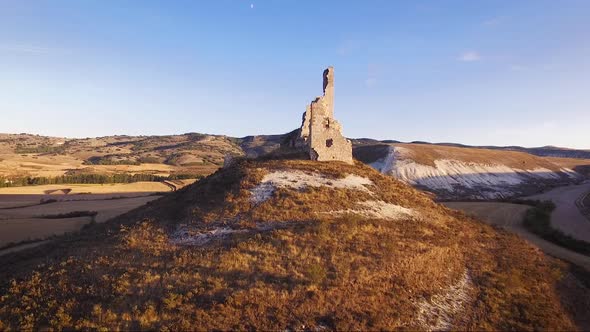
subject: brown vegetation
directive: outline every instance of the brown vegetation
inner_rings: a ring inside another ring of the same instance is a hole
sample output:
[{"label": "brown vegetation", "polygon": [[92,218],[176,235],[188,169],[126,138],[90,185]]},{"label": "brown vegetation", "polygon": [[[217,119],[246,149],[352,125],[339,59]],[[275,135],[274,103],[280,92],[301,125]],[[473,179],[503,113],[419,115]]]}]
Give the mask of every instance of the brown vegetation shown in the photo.
[{"label": "brown vegetation", "polygon": [[[588,312],[587,303],[576,301],[573,287],[586,287],[572,281],[565,265],[547,257],[518,238],[436,204],[423,194],[366,166],[298,161],[238,161],[235,165],[139,209],[104,224],[99,224],[61,242],[33,249],[26,255],[0,257],[0,264],[11,267],[0,271],[0,329],[92,329],[253,330],[315,329],[362,330],[429,329],[428,320],[418,319],[430,302],[461,285],[465,302],[455,310],[429,313],[429,320],[441,315],[450,315],[452,329],[489,330],[575,330],[580,312]],[[264,202],[256,203],[251,200],[251,191],[273,170],[295,170],[316,174],[335,180],[352,174],[372,180],[369,191],[333,188],[328,186],[297,189],[279,188]],[[353,214],[334,216],[323,212],[358,208],[357,203],[371,199],[414,210],[417,215],[396,219],[368,218]],[[180,223],[202,230],[220,227],[244,230],[214,240],[203,246],[176,245],[171,241]],[[47,255],[35,259],[40,251]],[[259,224],[272,226],[260,229]]]}]

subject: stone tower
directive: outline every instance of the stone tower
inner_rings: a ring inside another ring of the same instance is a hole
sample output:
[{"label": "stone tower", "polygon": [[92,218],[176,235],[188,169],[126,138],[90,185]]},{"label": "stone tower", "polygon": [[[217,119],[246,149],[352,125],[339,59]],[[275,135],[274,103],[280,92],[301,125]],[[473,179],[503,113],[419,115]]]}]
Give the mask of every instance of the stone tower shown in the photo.
[{"label": "stone tower", "polygon": [[333,67],[328,67],[323,74],[323,96],[318,97],[307,106],[306,111],[303,115],[303,120],[297,145],[305,147],[309,149],[309,155],[312,160],[323,161],[341,161],[353,164],[352,151],[352,145],[351,141],[342,136],[340,124],[334,118],[334,71]]}]

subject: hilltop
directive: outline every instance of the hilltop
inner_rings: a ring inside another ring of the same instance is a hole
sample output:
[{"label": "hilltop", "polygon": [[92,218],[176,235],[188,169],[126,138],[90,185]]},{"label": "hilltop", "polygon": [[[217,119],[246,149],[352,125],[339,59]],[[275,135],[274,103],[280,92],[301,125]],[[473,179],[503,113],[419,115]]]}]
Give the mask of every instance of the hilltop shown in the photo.
[{"label": "hilltop", "polygon": [[[0,258],[1,265],[11,267],[0,272],[0,329],[73,328],[77,329],[274,330],[316,330],[331,329],[346,330],[413,329],[528,330],[537,329],[566,330],[587,329],[588,297],[587,278],[571,272],[567,265],[546,256],[517,237],[491,227],[435,203],[427,196],[407,185],[358,162],[354,165],[296,160],[239,160],[202,180],[108,222],[87,228],[79,234],[14,256]],[[43,258],[35,258],[35,252],[44,252]]]}]

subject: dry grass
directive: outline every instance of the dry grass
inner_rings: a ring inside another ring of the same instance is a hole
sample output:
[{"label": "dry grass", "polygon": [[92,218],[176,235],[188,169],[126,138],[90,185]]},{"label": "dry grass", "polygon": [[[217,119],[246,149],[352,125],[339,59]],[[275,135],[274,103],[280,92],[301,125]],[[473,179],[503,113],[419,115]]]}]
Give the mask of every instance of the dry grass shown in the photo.
[{"label": "dry grass", "polygon": [[26,175],[44,177],[54,177],[63,175],[69,170],[83,167],[82,164],[82,160],[76,158],[72,156],[65,156],[61,155],[55,156],[40,155],[40,156],[28,154],[24,155],[12,153],[5,153],[0,155],[0,176],[19,176]]},{"label": "dry grass", "polygon": [[[494,229],[434,203],[425,195],[366,166],[298,161],[242,161],[182,190],[106,224],[98,225],[65,242],[36,249],[48,253],[42,260],[36,259],[32,249],[30,256],[0,258],[0,264],[11,267],[11,271],[0,271],[0,325],[11,329],[68,328],[80,329],[263,330],[306,329],[368,330],[417,329],[423,326],[420,318],[426,303],[436,303],[463,280],[468,270],[471,285],[464,293],[466,304],[462,310],[442,312],[454,329],[489,330],[576,329],[569,312],[562,306],[557,286],[563,278],[565,268],[516,237]],[[321,173],[326,177],[339,178],[352,174],[368,178],[373,182],[372,195],[364,191],[323,187],[294,190],[282,188],[261,205],[252,204],[250,192],[269,171],[292,170]],[[373,219],[356,215],[328,216],[320,212],[350,209],[369,198],[417,210],[423,219]],[[180,222],[205,229],[214,225],[249,230],[212,241],[203,246],[179,246],[171,242],[170,235]],[[261,221],[282,226],[261,231],[252,227]]]}]

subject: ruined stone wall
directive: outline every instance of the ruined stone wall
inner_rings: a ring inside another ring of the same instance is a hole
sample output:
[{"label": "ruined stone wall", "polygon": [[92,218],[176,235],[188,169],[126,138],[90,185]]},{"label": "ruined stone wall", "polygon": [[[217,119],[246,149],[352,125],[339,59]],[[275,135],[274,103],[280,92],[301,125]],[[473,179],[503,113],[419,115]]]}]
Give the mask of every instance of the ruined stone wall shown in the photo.
[{"label": "ruined stone wall", "polygon": [[334,72],[333,67],[330,67],[323,72],[323,96],[317,97],[308,107],[304,115],[298,144],[305,145],[309,148],[309,152],[311,160],[326,161],[343,161],[349,163],[353,163],[352,152],[352,143],[341,134],[342,129],[340,125],[334,118]]},{"label": "ruined stone wall", "polygon": [[310,130],[311,122],[311,105],[308,105],[305,112],[303,113],[302,122],[301,128],[299,132],[299,136],[294,145],[299,148],[302,147],[307,147],[309,143]]}]

